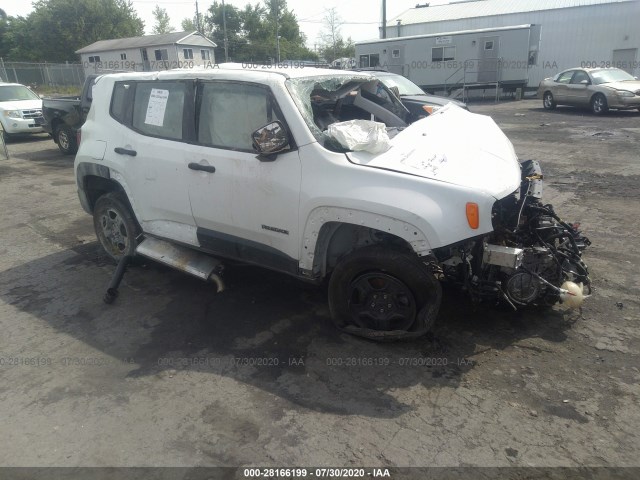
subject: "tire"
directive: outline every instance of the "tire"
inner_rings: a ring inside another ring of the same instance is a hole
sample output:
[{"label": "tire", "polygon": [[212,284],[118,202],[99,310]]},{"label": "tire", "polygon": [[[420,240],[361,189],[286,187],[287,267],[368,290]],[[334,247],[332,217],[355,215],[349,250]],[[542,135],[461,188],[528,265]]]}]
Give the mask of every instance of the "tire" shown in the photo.
[{"label": "tire", "polygon": [[93,210],[94,227],[96,235],[104,250],[116,263],[125,255],[133,256],[137,245],[136,238],[140,232],[138,225],[125,199],[121,193],[117,192],[111,192],[101,196],[97,201]]},{"label": "tire", "polygon": [[603,115],[609,110],[606,98],[603,94],[597,94],[592,97],[591,103],[591,107],[594,114],[599,115]]},{"label": "tire", "polygon": [[56,142],[61,152],[66,155],[71,155],[76,153],[78,148],[77,143],[77,139],[71,128],[67,124],[62,124],[57,127],[56,128],[54,133]]},{"label": "tire", "polygon": [[337,328],[348,333],[379,341],[415,338],[424,335],[433,327],[441,303],[442,293],[441,285],[423,263],[415,256],[380,246],[373,246],[357,250],[343,258],[336,267],[329,282],[329,303],[332,319]]},{"label": "tire", "polygon": [[543,107],[548,110],[553,110],[555,109],[557,105],[553,97],[552,93],[548,91],[544,93],[543,98]]}]

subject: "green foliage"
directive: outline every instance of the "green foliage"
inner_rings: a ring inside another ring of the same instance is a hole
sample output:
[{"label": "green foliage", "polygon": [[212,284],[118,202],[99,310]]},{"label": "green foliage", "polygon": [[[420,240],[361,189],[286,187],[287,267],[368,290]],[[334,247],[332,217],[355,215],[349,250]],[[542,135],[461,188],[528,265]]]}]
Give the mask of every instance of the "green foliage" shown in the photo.
[{"label": "green foliage", "polygon": [[[192,18],[186,18],[182,20],[181,25],[182,30],[188,32],[198,31],[198,24],[195,16]],[[204,16],[201,12],[199,15],[200,25],[201,29],[205,24],[204,20]]]},{"label": "green foliage", "polygon": [[156,23],[154,25],[152,31],[153,34],[161,34],[173,32],[174,30],[170,23],[170,19],[166,9],[156,5],[154,9],[153,14]]},{"label": "green foliage", "polygon": [[[288,10],[286,0],[266,0],[264,4],[257,3],[253,5],[249,3],[242,9],[226,4],[224,10],[226,23],[228,55],[229,61],[240,62],[276,62],[278,47],[277,37],[279,34],[280,61],[308,59],[316,59],[317,55],[305,46],[305,37],[301,32],[296,18],[292,11]],[[205,17],[205,27],[203,33],[214,41],[219,46],[216,50],[216,59],[220,62],[225,61],[224,44],[223,11],[222,2],[214,0]]]},{"label": "green foliage", "polygon": [[3,27],[0,19],[0,53],[6,60],[23,61],[45,61],[52,62],[79,61],[75,51],[99,40],[138,36],[144,33],[144,23],[137,15],[130,1],[126,0],[39,0],[34,3],[34,11],[26,17],[8,17]]}]

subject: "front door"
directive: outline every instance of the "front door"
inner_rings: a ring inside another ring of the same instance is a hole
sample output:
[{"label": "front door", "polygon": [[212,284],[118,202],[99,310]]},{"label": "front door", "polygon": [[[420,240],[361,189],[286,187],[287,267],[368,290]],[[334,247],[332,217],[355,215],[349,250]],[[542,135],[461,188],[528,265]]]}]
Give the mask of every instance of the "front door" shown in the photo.
[{"label": "front door", "polygon": [[301,176],[301,167],[297,149],[281,153],[273,160],[259,159],[252,146],[252,132],[265,125],[277,120],[285,122],[269,89],[260,85],[237,82],[212,81],[199,83],[197,109],[197,145],[189,146],[195,166],[189,172],[189,194],[200,245],[213,253],[294,273],[297,269],[299,253],[298,212]]},{"label": "front door", "polygon": [[499,41],[500,37],[496,36],[480,37],[479,54],[478,76],[477,78],[479,83],[498,82],[499,54]]},{"label": "front door", "polygon": [[584,70],[576,70],[569,83],[566,88],[566,102],[573,105],[582,106],[589,105],[592,92],[589,88],[591,81],[589,76]]}]

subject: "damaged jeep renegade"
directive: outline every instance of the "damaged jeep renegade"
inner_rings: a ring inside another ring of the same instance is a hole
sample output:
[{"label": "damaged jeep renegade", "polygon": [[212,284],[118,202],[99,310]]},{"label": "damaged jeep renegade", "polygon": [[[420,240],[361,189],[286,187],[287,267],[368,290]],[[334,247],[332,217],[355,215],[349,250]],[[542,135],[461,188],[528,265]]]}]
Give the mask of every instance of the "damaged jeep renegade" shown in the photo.
[{"label": "damaged jeep renegade", "polygon": [[74,167],[82,207],[92,215],[97,237],[107,254],[119,263],[110,291],[112,301],[129,258],[140,255],[169,265],[223,288],[222,268],[225,259],[257,265],[322,285],[326,279],[331,316],[336,326],[346,332],[377,340],[420,337],[433,327],[441,302],[443,281],[460,287],[476,302],[504,303],[512,307],[562,305],[577,308],[590,290],[590,278],[581,254],[589,243],[576,226],[562,221],[551,205],[542,203],[543,177],[539,163],[532,160],[519,162],[513,146],[490,117],[474,114],[451,104],[414,123],[395,93],[369,74],[308,68],[286,69],[248,69],[230,65],[219,69],[110,74],[96,79],[91,108],[83,128]]}]

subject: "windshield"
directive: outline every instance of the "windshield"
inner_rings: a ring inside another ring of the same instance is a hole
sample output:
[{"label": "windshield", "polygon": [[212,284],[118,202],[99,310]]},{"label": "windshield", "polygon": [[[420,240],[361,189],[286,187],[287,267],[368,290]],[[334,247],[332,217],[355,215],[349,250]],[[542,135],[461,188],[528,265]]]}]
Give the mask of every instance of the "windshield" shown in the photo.
[{"label": "windshield", "polygon": [[616,69],[612,69],[608,70],[602,70],[590,72],[595,85],[607,83],[635,80],[633,76],[626,72],[622,70]]},{"label": "windshield", "polygon": [[325,147],[335,150],[335,144],[326,132],[330,124],[352,120],[373,120],[384,123],[388,127],[404,128],[407,124],[409,113],[396,96],[380,81],[369,76],[321,75],[323,76],[306,77],[287,79],[286,85],[305,121],[310,130],[319,142]]},{"label": "windshield", "polygon": [[25,86],[17,85],[10,85],[8,86],[0,86],[0,102],[14,101],[27,100],[37,100],[40,98]]},{"label": "windshield", "polygon": [[401,96],[408,95],[425,95],[424,91],[410,80],[400,75],[381,75],[376,77],[382,82],[389,88],[398,87],[399,93]]}]

